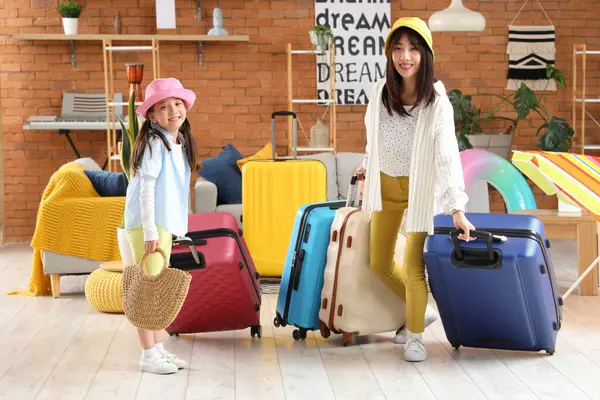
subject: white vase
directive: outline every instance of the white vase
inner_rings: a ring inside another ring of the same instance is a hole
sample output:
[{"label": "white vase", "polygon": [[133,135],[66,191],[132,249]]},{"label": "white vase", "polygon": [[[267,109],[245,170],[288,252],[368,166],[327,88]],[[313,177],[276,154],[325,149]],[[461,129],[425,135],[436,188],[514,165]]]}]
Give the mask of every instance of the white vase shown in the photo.
[{"label": "white vase", "polygon": [[493,133],[495,134],[474,134],[466,135],[469,141],[474,148],[480,148],[496,154],[505,159],[509,159],[510,152],[513,136],[513,134]]},{"label": "white vase", "polygon": [[76,35],[78,30],[78,18],[62,18],[64,31],[65,35]]},{"label": "white vase", "polygon": [[561,200],[559,197],[558,202],[558,209],[559,213],[582,214],[581,213],[581,209],[578,205],[574,204],[566,203],[568,202]]},{"label": "white vase", "polygon": [[310,147],[317,148],[328,148],[330,145],[329,133],[329,129],[322,119],[318,117],[316,124],[311,128]]},{"label": "white vase", "polygon": [[[319,36],[315,30],[310,30],[309,33],[310,40],[314,47],[316,51],[320,53],[320,54],[324,54],[329,48],[329,43],[330,39],[329,35],[327,35],[323,36],[323,38],[322,43],[319,43]],[[323,47],[320,46],[322,45]]]},{"label": "white vase", "polygon": [[126,230],[122,228],[117,228],[118,242],[121,258],[121,260],[124,266],[127,266],[135,264],[134,258],[131,249],[128,239],[127,240]]}]

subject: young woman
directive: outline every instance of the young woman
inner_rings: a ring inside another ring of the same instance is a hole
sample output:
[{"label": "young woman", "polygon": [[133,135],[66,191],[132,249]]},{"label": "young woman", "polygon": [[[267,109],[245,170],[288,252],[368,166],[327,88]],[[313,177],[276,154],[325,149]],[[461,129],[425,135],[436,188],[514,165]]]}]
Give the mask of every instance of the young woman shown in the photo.
[{"label": "young woman", "polygon": [[[394,24],[387,38],[385,48],[387,59],[386,77],[375,84],[365,116],[367,135],[366,155],[362,165],[356,172],[365,176],[362,208],[372,214],[370,240],[370,266],[394,292],[405,301],[407,308],[407,325],[398,330],[395,341],[404,345],[404,353],[406,361],[424,361],[427,356],[422,337],[423,329],[437,319],[437,313],[427,306],[428,296],[425,281],[423,249],[426,236],[433,233],[433,219],[437,206],[452,214],[455,227],[464,230],[461,240],[470,240],[469,231],[475,229],[463,213],[468,198],[464,190],[464,182],[455,133],[453,110],[442,82],[436,79],[433,72],[434,56],[431,33],[425,22],[418,18],[400,18]],[[406,237],[403,267],[393,262],[395,244],[405,211],[407,215],[401,231]]]}]

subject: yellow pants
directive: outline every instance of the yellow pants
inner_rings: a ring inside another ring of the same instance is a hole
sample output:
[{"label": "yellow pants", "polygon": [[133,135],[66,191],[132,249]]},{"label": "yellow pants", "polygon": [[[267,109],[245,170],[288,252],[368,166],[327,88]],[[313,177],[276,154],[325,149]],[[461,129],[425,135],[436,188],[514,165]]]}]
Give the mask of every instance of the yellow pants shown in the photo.
[{"label": "yellow pants", "polygon": [[[143,233],[143,227],[141,226],[127,230],[127,236],[132,252],[135,264],[139,264],[145,252],[145,245]],[[156,275],[160,272],[165,265],[165,261],[163,257],[160,253],[155,253],[146,257],[146,273],[151,276]],[[159,237],[159,247],[166,253],[166,266],[168,266],[172,244],[172,235],[166,231],[160,226],[157,225],[157,229]]]},{"label": "yellow pants", "polygon": [[428,298],[425,280],[425,268],[423,256],[424,242],[428,232],[408,232],[405,245],[403,267],[394,262],[394,256],[395,246],[404,211],[408,205],[408,199],[409,177],[393,177],[381,172],[382,211],[373,213],[370,231],[370,268],[377,273],[389,288],[407,304],[407,328],[414,333],[420,333],[424,331],[424,316]]}]

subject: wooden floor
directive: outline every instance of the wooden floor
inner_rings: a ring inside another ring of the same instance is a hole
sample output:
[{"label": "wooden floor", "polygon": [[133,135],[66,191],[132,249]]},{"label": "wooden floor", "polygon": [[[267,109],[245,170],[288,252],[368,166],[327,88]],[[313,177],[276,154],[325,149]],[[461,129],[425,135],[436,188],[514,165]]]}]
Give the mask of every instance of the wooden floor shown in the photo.
[{"label": "wooden floor", "polygon": [[[166,347],[189,361],[192,367],[167,377],[140,373],[138,367],[140,353],[134,330],[123,316],[99,313],[88,305],[83,294],[84,277],[67,277],[62,280],[63,298],[0,296],[0,398],[13,400],[40,399],[263,399],[267,400],[288,399],[511,399],[600,399],[600,297],[568,297],[564,309],[564,321],[554,355],[482,350],[463,348],[455,352],[447,343],[440,321],[433,324],[424,335],[429,358],[426,362],[414,364],[404,362],[402,347],[393,343],[391,333],[360,338],[358,346],[342,347],[334,334],[328,341],[310,333],[305,342],[293,342],[290,328],[274,328],[272,323],[277,295],[264,294],[263,339],[251,339],[249,330],[168,338],[165,343]],[[0,293],[26,288],[31,266],[31,250],[27,245],[0,246]],[[575,280],[575,248],[572,242],[556,242],[551,249],[562,292]]]}]

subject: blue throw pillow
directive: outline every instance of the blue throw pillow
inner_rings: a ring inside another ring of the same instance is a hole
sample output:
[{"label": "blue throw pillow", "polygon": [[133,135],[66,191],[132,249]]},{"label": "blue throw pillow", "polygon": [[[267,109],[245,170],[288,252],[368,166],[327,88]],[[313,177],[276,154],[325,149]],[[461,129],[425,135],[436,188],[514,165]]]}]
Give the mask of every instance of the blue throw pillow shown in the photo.
[{"label": "blue throw pillow", "polygon": [[84,172],[91,182],[100,197],[117,197],[126,196],[127,187],[124,173],[120,172],[120,173],[106,171],[90,170],[84,170]]},{"label": "blue throw pillow", "polygon": [[242,182],[241,173],[236,163],[238,160],[243,159],[242,154],[233,146],[228,144],[217,156],[201,161],[202,169],[199,175],[217,186],[217,205],[228,204],[238,204],[242,203]]}]

